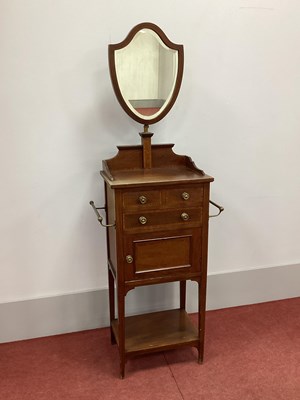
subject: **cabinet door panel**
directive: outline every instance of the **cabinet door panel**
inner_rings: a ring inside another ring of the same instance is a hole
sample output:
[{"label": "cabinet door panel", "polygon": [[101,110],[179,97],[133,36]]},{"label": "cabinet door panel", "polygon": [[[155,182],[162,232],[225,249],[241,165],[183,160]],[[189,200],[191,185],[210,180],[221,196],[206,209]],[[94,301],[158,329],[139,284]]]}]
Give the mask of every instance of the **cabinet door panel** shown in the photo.
[{"label": "cabinet door panel", "polygon": [[171,232],[162,232],[150,233],[142,235],[126,235],[124,239],[124,258],[125,280],[128,281],[146,279],[150,278],[169,277],[181,275],[186,276],[190,273],[200,273],[201,267],[201,250],[202,246],[201,229],[189,229]]},{"label": "cabinet door panel", "polygon": [[137,240],[133,240],[133,248],[135,272],[137,274],[143,272],[148,272],[158,270],[177,268],[191,267],[191,245],[192,235],[186,236],[149,239]]}]

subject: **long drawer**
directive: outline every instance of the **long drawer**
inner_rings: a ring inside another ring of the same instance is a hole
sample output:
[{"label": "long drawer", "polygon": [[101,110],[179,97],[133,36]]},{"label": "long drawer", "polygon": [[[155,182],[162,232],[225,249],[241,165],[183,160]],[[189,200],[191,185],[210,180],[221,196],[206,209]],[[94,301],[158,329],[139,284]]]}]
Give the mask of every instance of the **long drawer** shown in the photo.
[{"label": "long drawer", "polygon": [[123,216],[123,227],[124,231],[145,232],[160,229],[178,229],[192,227],[199,227],[202,223],[202,207],[197,208],[181,209],[162,211],[164,210],[150,211],[145,210],[145,212],[125,213]]}]

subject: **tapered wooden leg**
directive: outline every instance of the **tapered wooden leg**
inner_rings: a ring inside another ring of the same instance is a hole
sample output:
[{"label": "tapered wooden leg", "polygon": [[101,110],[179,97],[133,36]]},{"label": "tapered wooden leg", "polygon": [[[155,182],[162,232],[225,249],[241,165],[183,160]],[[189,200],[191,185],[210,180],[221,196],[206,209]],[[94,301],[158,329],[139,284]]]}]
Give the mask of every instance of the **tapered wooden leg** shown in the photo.
[{"label": "tapered wooden leg", "polygon": [[108,273],[109,291],[109,302],[110,322],[111,342],[111,344],[116,344],[116,340],[114,334],[112,330],[112,322],[115,318],[115,294],[114,277],[109,267],[108,269]]},{"label": "tapered wooden leg", "polygon": [[198,283],[198,332],[199,336],[198,355],[198,361],[199,363],[203,363],[204,353],[204,343],[205,323],[205,319],[206,297],[206,282],[205,278],[202,277]]},{"label": "tapered wooden leg", "polygon": [[185,311],[186,305],[186,281],[180,281],[180,309],[184,309]]},{"label": "tapered wooden leg", "polygon": [[125,375],[125,362],[126,361],[120,360],[120,378],[123,379],[124,379]]},{"label": "tapered wooden leg", "polygon": [[120,288],[119,286],[118,291],[118,336],[119,340],[118,345],[119,345],[120,367],[120,377],[123,379],[125,375],[125,292],[124,287]]},{"label": "tapered wooden leg", "polygon": [[204,357],[203,349],[204,351],[203,346],[200,345],[200,348],[198,348],[198,362],[199,364],[203,364],[203,355]]}]

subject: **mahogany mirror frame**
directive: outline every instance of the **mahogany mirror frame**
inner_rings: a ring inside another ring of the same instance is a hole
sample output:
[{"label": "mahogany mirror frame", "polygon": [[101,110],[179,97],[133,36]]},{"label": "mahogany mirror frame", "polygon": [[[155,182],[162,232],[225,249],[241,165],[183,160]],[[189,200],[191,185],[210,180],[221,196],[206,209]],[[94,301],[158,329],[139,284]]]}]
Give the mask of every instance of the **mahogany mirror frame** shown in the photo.
[{"label": "mahogany mirror frame", "polygon": [[[173,106],[178,96],[181,85],[183,73],[184,57],[183,45],[172,43],[162,30],[155,24],[148,22],[137,24],[134,28],[133,27],[127,36],[122,42],[115,44],[110,44],[108,47],[109,69],[112,83],[115,94],[119,103],[125,112],[134,120],[145,125],[151,125],[163,119]],[[117,77],[115,59],[115,51],[126,47],[132,40],[137,33],[143,29],[148,29],[155,32],[167,47],[178,52],[178,70],[173,92],[165,108],[157,115],[152,118],[143,118],[133,112],[129,107],[123,97],[120,89]]]}]

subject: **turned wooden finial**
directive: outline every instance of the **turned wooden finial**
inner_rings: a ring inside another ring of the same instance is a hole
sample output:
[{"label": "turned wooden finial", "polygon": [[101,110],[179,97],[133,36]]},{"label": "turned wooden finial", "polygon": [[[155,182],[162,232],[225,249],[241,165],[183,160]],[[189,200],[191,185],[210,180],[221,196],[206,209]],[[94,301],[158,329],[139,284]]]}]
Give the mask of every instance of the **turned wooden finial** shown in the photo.
[{"label": "turned wooden finial", "polygon": [[144,169],[148,169],[152,168],[152,153],[151,142],[151,138],[154,134],[149,132],[148,133],[149,125],[144,125],[144,132],[140,133],[139,133],[142,139],[141,141],[143,148],[143,167]]}]

